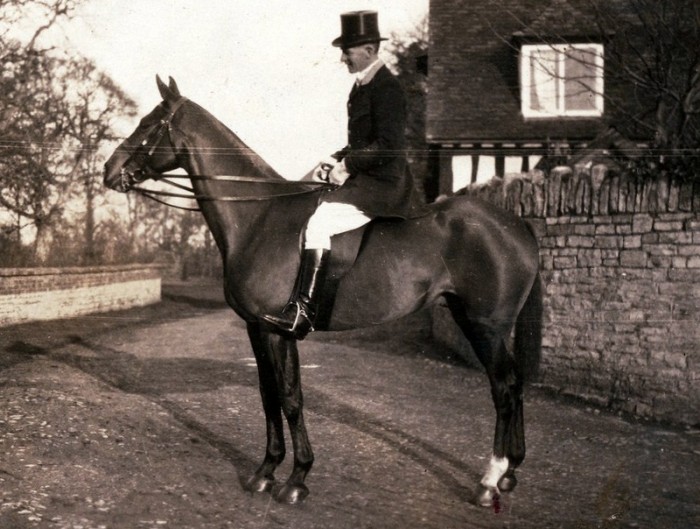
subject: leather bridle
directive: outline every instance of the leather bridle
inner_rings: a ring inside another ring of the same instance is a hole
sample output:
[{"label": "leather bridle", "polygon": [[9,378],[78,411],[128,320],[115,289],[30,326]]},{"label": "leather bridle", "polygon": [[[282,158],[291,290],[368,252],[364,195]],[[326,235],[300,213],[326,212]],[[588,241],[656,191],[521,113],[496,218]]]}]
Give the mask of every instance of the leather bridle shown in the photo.
[{"label": "leather bridle", "polygon": [[[159,143],[165,136],[166,132],[170,135],[172,132],[172,120],[178,111],[187,100],[185,97],[180,97],[172,106],[169,113],[165,118],[161,119],[157,126],[148,133],[141,143],[129,156],[122,166],[120,173],[120,181],[119,190],[125,192],[133,189],[134,184],[141,183],[154,175],[145,173],[143,168],[156,150]],[[134,170],[130,171],[126,169],[130,164],[134,166]]]},{"label": "leather bridle", "polygon": [[[175,208],[196,211],[200,209],[180,206],[169,203],[156,197],[181,198],[202,201],[215,201],[238,202],[270,200],[276,198],[308,194],[317,192],[319,187],[326,190],[332,190],[339,187],[328,182],[279,180],[249,176],[223,175],[202,175],[198,174],[178,175],[173,174],[165,175],[158,173],[145,171],[144,168],[155,152],[166,133],[172,138],[172,121],[177,112],[188,99],[181,96],[172,106],[168,115],[159,122],[146,136],[139,146],[134,149],[121,167],[118,190],[123,192],[135,191],[155,201]],[[293,187],[305,187],[300,190],[291,192],[252,196],[213,196],[198,194],[191,187],[173,182],[172,178],[181,179],[252,183]],[[183,193],[150,189],[135,185],[143,182],[148,179],[152,179],[162,181],[174,187],[188,192]],[[134,167],[131,171],[128,166]]]}]

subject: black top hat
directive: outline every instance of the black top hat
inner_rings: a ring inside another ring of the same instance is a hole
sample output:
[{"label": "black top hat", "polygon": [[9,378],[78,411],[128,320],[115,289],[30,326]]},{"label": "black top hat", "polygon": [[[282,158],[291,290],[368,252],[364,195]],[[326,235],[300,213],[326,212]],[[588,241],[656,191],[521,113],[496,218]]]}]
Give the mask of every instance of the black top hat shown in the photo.
[{"label": "black top hat", "polygon": [[378,26],[378,17],[377,12],[365,10],[344,13],[340,15],[341,19],[341,36],[335,39],[331,44],[336,47],[348,48],[372,42],[384,41],[388,39],[380,37]]}]

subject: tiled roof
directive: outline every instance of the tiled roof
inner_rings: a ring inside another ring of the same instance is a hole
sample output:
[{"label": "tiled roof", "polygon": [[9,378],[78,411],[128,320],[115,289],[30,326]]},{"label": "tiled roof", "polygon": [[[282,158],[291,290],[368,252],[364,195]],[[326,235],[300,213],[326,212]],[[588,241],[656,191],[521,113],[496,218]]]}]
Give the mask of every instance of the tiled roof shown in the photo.
[{"label": "tiled roof", "polygon": [[568,39],[583,36],[595,36],[599,31],[599,25],[593,13],[573,6],[569,0],[552,0],[548,7],[530,24],[514,32],[515,37],[530,37],[541,38],[549,41],[553,39]]},{"label": "tiled roof", "polygon": [[518,64],[518,49],[514,34],[518,32],[572,34],[584,27],[587,32],[592,17],[584,15],[581,6],[588,4],[586,0],[430,0],[430,62],[428,79],[427,128],[428,141],[435,143],[489,141],[541,141],[561,139],[576,140],[592,138],[609,125],[600,119],[525,120],[521,115]]}]

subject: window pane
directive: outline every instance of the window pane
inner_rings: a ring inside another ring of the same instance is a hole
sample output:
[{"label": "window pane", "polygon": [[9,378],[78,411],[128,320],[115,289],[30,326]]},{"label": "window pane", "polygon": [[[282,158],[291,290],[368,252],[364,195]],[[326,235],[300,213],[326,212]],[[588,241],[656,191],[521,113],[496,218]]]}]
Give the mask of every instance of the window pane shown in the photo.
[{"label": "window pane", "polygon": [[595,60],[596,56],[592,48],[569,48],[564,55],[565,75],[564,87],[565,95],[565,110],[570,111],[596,111],[596,98],[595,89],[598,70]]},{"label": "window pane", "polygon": [[596,44],[541,44],[524,46],[521,58],[521,82],[522,92],[521,96],[522,110],[525,117],[585,116],[598,116],[603,114],[603,46]]},{"label": "window pane", "polygon": [[549,49],[541,49],[539,50],[533,50],[530,59],[531,84],[530,87],[530,108],[534,111],[551,114],[557,113],[557,98],[558,94],[557,71],[557,54],[555,50]]}]

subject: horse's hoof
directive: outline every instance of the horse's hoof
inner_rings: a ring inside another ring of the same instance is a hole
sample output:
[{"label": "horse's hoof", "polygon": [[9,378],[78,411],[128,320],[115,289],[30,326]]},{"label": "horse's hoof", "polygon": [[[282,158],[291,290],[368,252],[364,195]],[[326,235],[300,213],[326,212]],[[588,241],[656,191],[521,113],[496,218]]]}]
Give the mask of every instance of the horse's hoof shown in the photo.
[{"label": "horse's hoof", "polygon": [[276,500],[281,503],[292,504],[296,504],[301,502],[309,495],[309,489],[303,484],[292,484],[286,483],[276,495]]},{"label": "horse's hoof", "polygon": [[509,469],[501,478],[498,482],[497,486],[500,491],[505,492],[509,492],[513,490],[517,484],[517,479],[514,470]]},{"label": "horse's hoof", "polygon": [[253,476],[245,483],[245,490],[255,493],[267,493],[271,491],[275,483],[275,479],[271,477],[263,476]]},{"label": "horse's hoof", "polygon": [[479,483],[476,494],[476,501],[477,505],[484,507],[492,507],[494,504],[494,502],[498,502],[500,496],[498,489],[490,487],[486,487]]}]

